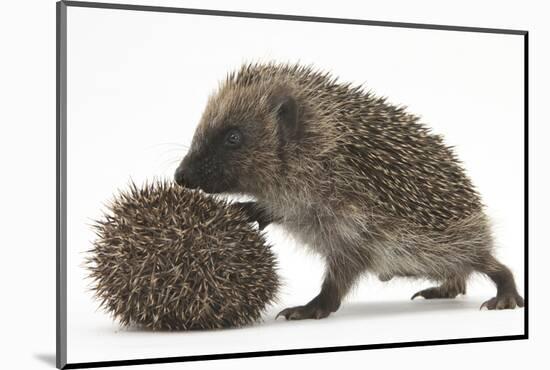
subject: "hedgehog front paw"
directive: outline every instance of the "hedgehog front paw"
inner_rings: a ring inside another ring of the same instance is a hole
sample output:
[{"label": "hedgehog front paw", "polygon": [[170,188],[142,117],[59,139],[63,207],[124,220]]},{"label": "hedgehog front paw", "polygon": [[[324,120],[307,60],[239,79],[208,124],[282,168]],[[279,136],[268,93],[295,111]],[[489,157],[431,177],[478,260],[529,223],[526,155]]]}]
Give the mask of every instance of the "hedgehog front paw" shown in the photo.
[{"label": "hedgehog front paw", "polygon": [[524,307],[524,300],[519,294],[515,293],[505,293],[492,298],[488,300],[481,305],[480,310],[486,308],[489,310],[513,309],[517,307]]},{"label": "hedgehog front paw", "polygon": [[263,230],[267,226],[274,221],[273,217],[263,208],[259,206],[256,202],[240,202],[238,203],[234,203],[233,206],[236,207],[245,213],[248,218],[249,222],[258,222],[259,230]]},{"label": "hedgehog front paw", "polygon": [[321,319],[327,317],[332,312],[330,309],[322,307],[319,305],[312,305],[308,304],[306,305],[287,308],[278,313],[275,319],[282,315],[287,320],[291,320],[314,319]]}]

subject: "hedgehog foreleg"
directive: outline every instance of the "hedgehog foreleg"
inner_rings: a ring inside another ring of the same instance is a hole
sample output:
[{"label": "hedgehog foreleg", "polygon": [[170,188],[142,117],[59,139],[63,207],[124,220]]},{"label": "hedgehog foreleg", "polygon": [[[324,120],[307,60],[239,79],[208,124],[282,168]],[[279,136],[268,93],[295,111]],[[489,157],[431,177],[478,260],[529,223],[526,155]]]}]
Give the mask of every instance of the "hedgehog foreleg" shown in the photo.
[{"label": "hedgehog foreleg", "polygon": [[442,285],[435,287],[428,288],[420,291],[414,294],[411,298],[412,301],[417,297],[423,297],[426,299],[453,298],[460,294],[466,294],[466,283],[464,277],[456,277],[454,278],[450,278],[444,281]]},{"label": "hedgehog foreleg", "polygon": [[361,266],[346,264],[341,258],[327,258],[327,268],[323,284],[322,283],[321,292],[306,305],[287,308],[277,314],[276,319],[280,316],[284,316],[287,320],[318,319],[324,318],[337,311],[340,306],[342,300],[359,276],[362,271]]},{"label": "hedgehog foreleg", "polygon": [[244,211],[248,218],[250,222],[258,222],[259,229],[262,230],[271,223],[276,221],[271,213],[264,208],[260,206],[257,202],[249,201],[251,202],[242,202],[236,203],[233,205]]}]

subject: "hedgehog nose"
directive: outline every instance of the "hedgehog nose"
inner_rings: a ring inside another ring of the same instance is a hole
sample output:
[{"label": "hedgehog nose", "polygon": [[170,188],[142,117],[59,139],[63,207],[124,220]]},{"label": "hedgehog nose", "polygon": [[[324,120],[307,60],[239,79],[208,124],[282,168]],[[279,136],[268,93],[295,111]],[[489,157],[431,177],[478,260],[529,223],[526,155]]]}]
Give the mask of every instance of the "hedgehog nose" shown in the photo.
[{"label": "hedgehog nose", "polygon": [[183,166],[180,165],[176,170],[174,175],[174,179],[177,184],[184,187],[186,186],[184,171],[184,170]]},{"label": "hedgehog nose", "polygon": [[184,187],[192,189],[197,187],[198,186],[192,182],[194,181],[191,181],[192,177],[187,166],[182,163],[176,170],[174,175],[174,179],[177,184]]}]

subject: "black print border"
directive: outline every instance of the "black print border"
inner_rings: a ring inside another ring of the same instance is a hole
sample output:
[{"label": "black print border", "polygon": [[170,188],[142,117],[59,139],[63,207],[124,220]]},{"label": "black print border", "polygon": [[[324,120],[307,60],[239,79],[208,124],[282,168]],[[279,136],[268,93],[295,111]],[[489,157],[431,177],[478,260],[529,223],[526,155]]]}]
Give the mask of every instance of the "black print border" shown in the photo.
[{"label": "black print border", "polygon": [[[501,29],[379,21],[260,13],[136,5],[73,1],[59,1],[56,5],[56,27],[57,51],[56,75],[56,105],[57,139],[56,169],[57,181],[56,192],[57,196],[56,209],[56,328],[56,366],[60,369],[94,368],[100,367],[148,364],[259,357],[375,349],[453,344],[528,339],[528,184],[528,61],[528,30]],[[67,105],[67,7],[77,7],[201,15],[327,23],[454,31],[516,35],[523,36],[524,42],[524,186],[525,190],[524,223],[524,251],[525,255],[524,268],[524,297],[525,301],[524,320],[524,335],[518,335],[452,339],[378,344],[265,351],[157,358],[75,363],[67,363],[67,319],[66,208],[67,202],[66,189],[67,139],[66,135],[67,123],[66,117]]]}]

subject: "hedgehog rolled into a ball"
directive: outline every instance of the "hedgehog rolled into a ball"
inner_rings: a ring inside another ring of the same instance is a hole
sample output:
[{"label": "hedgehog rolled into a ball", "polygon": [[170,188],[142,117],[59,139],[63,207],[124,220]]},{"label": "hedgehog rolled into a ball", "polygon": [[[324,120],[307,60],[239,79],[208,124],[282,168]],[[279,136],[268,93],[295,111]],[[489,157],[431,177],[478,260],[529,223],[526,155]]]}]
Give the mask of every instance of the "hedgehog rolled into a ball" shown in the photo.
[{"label": "hedgehog rolled into a ball", "polygon": [[154,182],[139,188],[132,184],[128,190],[115,197],[103,219],[94,225],[97,236],[86,264],[93,282],[93,289],[102,306],[125,326],[131,325],[156,330],[180,330],[211,329],[244,326],[258,320],[266,306],[274,301],[279,285],[275,257],[262,236],[247,220],[246,215],[237,207],[198,192],[164,182]]}]

